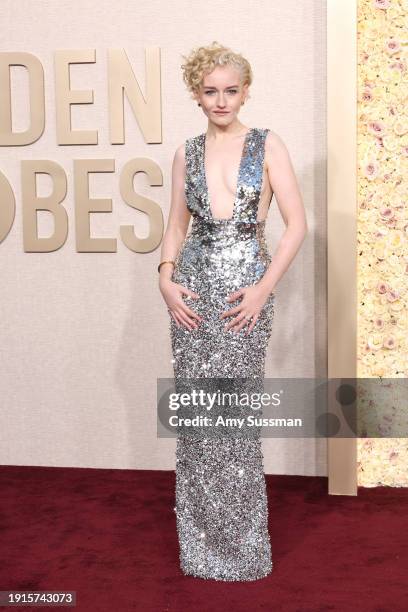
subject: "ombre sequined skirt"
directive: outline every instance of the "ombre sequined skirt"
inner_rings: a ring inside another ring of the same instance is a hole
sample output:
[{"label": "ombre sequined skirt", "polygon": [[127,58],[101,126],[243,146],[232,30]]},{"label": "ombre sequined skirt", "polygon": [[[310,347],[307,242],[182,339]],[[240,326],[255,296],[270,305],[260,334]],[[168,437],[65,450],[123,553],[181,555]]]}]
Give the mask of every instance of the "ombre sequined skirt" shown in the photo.
[{"label": "ombre sequined skirt", "polygon": [[[260,579],[272,571],[271,547],[267,524],[268,510],[260,435],[211,437],[203,433],[194,435],[180,431],[177,438],[176,455],[176,511],[181,567],[185,574],[210,579],[230,581],[247,581]],[[203,318],[197,329],[189,330],[182,326],[178,328],[172,318],[170,324],[175,380],[204,378],[225,379],[252,379],[261,385],[264,377],[265,356],[272,329],[274,313],[274,294],[270,295],[252,331],[245,335],[246,326],[239,332],[225,331],[224,326],[232,318],[219,319],[221,313],[239,304],[241,298],[229,303],[225,298],[236,289],[255,284],[261,279],[271,260],[265,240],[265,222],[249,223],[226,220],[209,220],[195,216],[191,229],[177,257],[172,279],[199,294],[199,299],[186,299],[186,303]]]}]

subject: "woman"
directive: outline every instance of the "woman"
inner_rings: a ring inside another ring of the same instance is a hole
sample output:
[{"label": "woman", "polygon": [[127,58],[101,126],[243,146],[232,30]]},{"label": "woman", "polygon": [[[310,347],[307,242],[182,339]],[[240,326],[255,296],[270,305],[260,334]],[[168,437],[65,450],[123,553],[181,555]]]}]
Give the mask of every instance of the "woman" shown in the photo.
[{"label": "woman", "polygon": [[[175,380],[220,379],[229,381],[231,389],[238,389],[241,380],[263,382],[265,357],[274,317],[275,287],[295,256],[304,238],[307,228],[303,204],[287,149],[278,135],[270,129],[246,127],[237,117],[247,98],[253,75],[247,59],[214,41],[212,45],[193,50],[182,67],[184,81],[208,120],[207,132],[187,139],[175,152],[172,174],[172,198],[167,228],[162,243],[159,286],[169,312]],[[268,514],[262,450],[259,435],[243,437],[229,434],[222,438],[188,433],[178,429],[176,456],[176,511],[181,567],[186,575],[229,581],[247,581],[262,578],[272,571],[271,547],[267,524]],[[265,222],[273,192],[286,227],[273,258],[269,254],[264,235]],[[193,219],[190,235],[186,236],[191,215]]]}]

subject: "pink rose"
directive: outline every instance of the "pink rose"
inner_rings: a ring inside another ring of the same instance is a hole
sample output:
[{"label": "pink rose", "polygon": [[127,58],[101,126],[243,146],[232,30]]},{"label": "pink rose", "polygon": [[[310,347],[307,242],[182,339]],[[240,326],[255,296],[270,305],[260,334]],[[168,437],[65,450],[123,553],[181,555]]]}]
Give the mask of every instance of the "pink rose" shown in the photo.
[{"label": "pink rose", "polygon": [[386,42],[385,47],[387,52],[392,53],[394,53],[400,50],[402,48],[401,47],[400,43],[396,40],[391,38],[387,41]]},{"label": "pink rose", "polygon": [[392,219],[394,216],[394,212],[392,208],[390,207],[385,207],[380,210],[380,215],[385,219]]},{"label": "pink rose", "polygon": [[399,299],[400,297],[400,293],[396,290],[390,289],[387,293],[386,295],[389,302],[393,302]]},{"label": "pink rose", "polygon": [[384,348],[391,349],[395,348],[396,344],[395,340],[393,336],[387,336],[389,337],[385,338],[383,344]]},{"label": "pink rose", "polygon": [[393,70],[400,70],[401,72],[405,72],[406,68],[406,67],[404,62],[399,60],[392,63],[389,67]]},{"label": "pink rose", "polygon": [[371,179],[375,178],[378,174],[378,166],[375,162],[371,162],[366,165],[364,169],[364,173],[367,178]]},{"label": "pink rose", "polygon": [[385,126],[383,122],[379,120],[373,120],[375,121],[370,121],[368,124],[368,130],[377,136],[382,135],[384,134],[385,130]]},{"label": "pink rose", "polygon": [[373,0],[373,4],[374,8],[382,9],[386,9],[390,7],[390,0]]}]

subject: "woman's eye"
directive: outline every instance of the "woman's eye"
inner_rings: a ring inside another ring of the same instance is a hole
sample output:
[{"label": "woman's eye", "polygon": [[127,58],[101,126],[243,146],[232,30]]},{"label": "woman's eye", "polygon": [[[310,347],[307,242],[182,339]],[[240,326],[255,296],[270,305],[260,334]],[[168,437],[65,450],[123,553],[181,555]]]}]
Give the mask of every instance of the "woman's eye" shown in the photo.
[{"label": "woman's eye", "polygon": [[[237,90],[235,89],[231,90],[228,90],[227,93],[237,94]],[[203,92],[207,95],[209,95],[214,93],[216,93],[212,90],[208,91]]]}]

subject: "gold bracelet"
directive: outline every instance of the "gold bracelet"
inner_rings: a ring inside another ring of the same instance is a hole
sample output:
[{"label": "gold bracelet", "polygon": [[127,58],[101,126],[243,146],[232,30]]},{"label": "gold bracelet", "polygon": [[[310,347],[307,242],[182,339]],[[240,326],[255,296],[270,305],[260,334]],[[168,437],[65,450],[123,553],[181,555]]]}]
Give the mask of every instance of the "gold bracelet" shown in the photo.
[{"label": "gold bracelet", "polygon": [[160,274],[160,269],[163,264],[165,263],[169,263],[173,264],[174,267],[175,265],[175,261],[167,260],[166,261],[162,261],[158,266],[158,271]]}]

